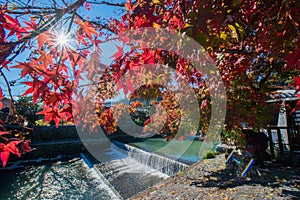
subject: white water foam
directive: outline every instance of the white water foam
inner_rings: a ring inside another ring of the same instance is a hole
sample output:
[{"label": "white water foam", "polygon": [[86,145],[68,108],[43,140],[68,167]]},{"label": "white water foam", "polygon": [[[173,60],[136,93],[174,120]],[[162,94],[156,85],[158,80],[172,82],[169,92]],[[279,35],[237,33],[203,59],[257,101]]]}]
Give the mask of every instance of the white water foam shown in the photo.
[{"label": "white water foam", "polygon": [[116,145],[127,149],[128,155],[128,156],[136,161],[141,164],[149,168],[157,170],[164,174],[169,175],[167,176],[172,176],[184,170],[190,166],[187,165],[179,162],[159,155],[153,153],[147,152],[138,148],[125,144],[119,142],[115,142]]},{"label": "white water foam", "polygon": [[98,169],[93,167],[93,165],[86,156],[82,153],[80,155],[85,164],[85,166],[89,169],[90,173],[90,175],[101,180],[101,184],[98,186],[100,190],[104,188],[108,193],[108,195],[112,198],[110,199],[117,200],[122,199],[122,197],[120,195],[115,189],[104,176]]}]

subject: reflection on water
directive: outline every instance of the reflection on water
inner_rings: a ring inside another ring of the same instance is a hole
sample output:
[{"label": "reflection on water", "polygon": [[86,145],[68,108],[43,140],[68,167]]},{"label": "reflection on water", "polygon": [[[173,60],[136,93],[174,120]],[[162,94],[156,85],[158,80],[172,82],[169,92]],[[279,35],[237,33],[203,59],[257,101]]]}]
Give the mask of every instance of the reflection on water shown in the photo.
[{"label": "reflection on water", "polygon": [[70,160],[27,167],[21,170],[0,171],[0,199],[116,199],[117,197],[113,192],[96,173],[90,170],[80,158],[75,158]]}]

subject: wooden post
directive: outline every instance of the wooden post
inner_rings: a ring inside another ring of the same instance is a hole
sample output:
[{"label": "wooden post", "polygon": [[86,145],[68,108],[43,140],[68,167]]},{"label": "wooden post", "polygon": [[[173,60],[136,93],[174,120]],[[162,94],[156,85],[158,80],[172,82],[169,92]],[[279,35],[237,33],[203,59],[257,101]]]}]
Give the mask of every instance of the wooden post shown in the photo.
[{"label": "wooden post", "polygon": [[281,134],[281,128],[283,127],[278,127],[276,128],[278,137],[279,144],[280,154],[280,158],[278,159],[282,160],[283,158],[283,154],[284,154],[283,150],[283,146]]},{"label": "wooden post", "polygon": [[274,150],[273,141],[271,129],[272,128],[268,127],[268,132],[269,140],[271,155],[271,160],[275,158],[274,154]]},{"label": "wooden post", "polygon": [[289,144],[290,148],[290,159],[292,159],[294,151],[294,147],[291,135],[294,131],[297,131],[292,129],[287,129],[288,139]]}]

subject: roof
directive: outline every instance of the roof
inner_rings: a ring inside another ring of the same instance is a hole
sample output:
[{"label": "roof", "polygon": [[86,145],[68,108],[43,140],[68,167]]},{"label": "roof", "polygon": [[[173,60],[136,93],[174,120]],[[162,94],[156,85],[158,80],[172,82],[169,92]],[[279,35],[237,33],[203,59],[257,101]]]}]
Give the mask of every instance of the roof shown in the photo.
[{"label": "roof", "polygon": [[267,103],[283,102],[283,101],[287,102],[288,101],[298,101],[300,96],[300,95],[298,92],[297,94],[295,90],[278,90],[274,92],[270,95],[270,100],[267,101]]}]

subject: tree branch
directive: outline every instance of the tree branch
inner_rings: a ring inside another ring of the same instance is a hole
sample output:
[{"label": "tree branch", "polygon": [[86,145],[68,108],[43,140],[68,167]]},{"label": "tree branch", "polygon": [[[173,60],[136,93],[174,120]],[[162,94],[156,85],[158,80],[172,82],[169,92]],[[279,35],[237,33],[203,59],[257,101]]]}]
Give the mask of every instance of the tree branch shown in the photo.
[{"label": "tree branch", "polygon": [[115,32],[106,24],[102,24],[96,21],[90,21],[85,19],[80,15],[77,13],[74,14],[81,20],[85,22],[88,21],[90,23],[100,27],[103,29],[105,29],[113,33]]},{"label": "tree branch", "polygon": [[32,11],[28,10],[26,11],[8,11],[6,12],[10,14],[14,14],[18,15],[18,14],[22,15],[31,14],[36,15],[49,14],[53,14],[57,12],[58,11],[52,10],[36,11]]},{"label": "tree branch", "polygon": [[[9,63],[16,58],[23,49],[25,47],[25,43],[23,43],[21,47],[17,48],[19,49],[14,53],[14,57],[13,55],[8,61],[7,59],[7,63]],[[1,57],[0,63],[2,63],[7,57],[6,56],[2,62],[1,62],[2,58]],[[1,66],[0,69],[1,70],[6,66]]]},{"label": "tree branch", "polygon": [[[126,3],[127,2],[121,3],[114,3],[103,1],[98,2],[96,1],[87,1],[87,3],[92,4],[105,5],[119,7],[125,7]],[[134,2],[131,3],[134,4],[138,1],[134,1]]]},{"label": "tree branch", "polygon": [[5,82],[6,86],[8,90],[8,94],[9,94],[11,100],[11,104],[13,112],[14,114],[15,112],[14,103],[14,99],[12,94],[11,92],[11,88],[9,83],[5,75],[2,70],[1,68],[0,70],[0,74],[3,78]]},{"label": "tree branch", "polygon": [[29,35],[17,41],[8,43],[0,43],[0,45],[4,45],[9,46],[21,44],[21,43],[26,42],[31,39],[48,30],[58,22],[65,14],[77,9],[86,1],[84,0],[78,0],[73,4],[68,7],[69,8],[58,10],[55,15],[50,18],[47,23],[44,24],[44,26],[40,27],[34,31]]}]

